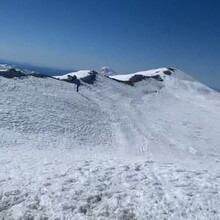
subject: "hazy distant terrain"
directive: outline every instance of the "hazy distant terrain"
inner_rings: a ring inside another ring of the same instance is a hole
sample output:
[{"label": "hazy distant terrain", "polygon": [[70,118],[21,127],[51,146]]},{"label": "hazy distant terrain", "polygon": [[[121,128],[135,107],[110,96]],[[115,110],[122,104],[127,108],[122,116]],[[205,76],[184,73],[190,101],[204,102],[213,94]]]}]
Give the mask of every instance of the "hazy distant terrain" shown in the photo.
[{"label": "hazy distant terrain", "polygon": [[25,71],[25,70],[32,71],[37,73],[51,76],[56,75],[64,74],[68,72],[75,71],[72,69],[62,69],[56,68],[44,67],[38,66],[27,64],[16,62],[8,61],[1,59],[0,58],[0,63],[5,64],[7,64],[11,66]]}]

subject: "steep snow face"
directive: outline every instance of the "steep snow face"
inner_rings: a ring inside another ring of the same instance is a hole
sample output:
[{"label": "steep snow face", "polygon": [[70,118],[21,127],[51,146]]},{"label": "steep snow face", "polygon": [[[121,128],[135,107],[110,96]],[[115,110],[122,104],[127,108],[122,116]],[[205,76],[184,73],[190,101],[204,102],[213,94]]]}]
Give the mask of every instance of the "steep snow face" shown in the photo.
[{"label": "steep snow face", "polygon": [[64,75],[58,76],[53,76],[54,78],[61,79],[61,80],[68,79],[68,75],[72,76],[76,75],[75,76],[80,79],[81,78],[83,78],[89,76],[90,70],[79,70],[79,71],[68,73]]},{"label": "steep snow face", "polygon": [[97,71],[100,73],[104,75],[111,76],[111,75],[115,75],[117,73],[110,67],[105,66],[103,67],[99,70]]},{"label": "steep snow face", "polygon": [[[122,83],[124,78],[116,76],[117,80],[98,74],[94,85],[84,83],[77,94],[75,85],[50,78],[39,78],[31,76],[23,79],[17,78],[10,79],[0,76],[0,219],[137,219],[202,219],[220,219],[219,205],[220,197],[219,193],[220,189],[220,94],[184,74],[179,71],[174,70],[169,73],[167,67],[155,71],[142,71],[143,75],[148,77],[136,82],[132,86]],[[134,76],[124,79],[129,81]],[[154,76],[158,74],[162,80]]]}]

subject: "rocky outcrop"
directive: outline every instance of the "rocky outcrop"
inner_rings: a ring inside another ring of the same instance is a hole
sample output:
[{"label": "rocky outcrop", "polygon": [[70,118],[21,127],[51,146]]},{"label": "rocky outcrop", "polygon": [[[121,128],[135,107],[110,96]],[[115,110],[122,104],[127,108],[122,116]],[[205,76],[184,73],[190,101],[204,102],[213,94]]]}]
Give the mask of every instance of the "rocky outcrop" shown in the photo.
[{"label": "rocky outcrop", "polygon": [[89,75],[83,78],[81,78],[82,81],[88,84],[92,84],[96,81],[96,77],[98,73],[95,71],[90,71]]},{"label": "rocky outcrop", "polygon": [[127,81],[122,81],[117,79],[111,78],[112,79],[119,82],[132,86],[134,86],[135,83],[145,80],[154,79],[158,81],[163,81],[163,79],[159,76],[161,75],[146,76],[138,74],[133,76]]},{"label": "rocky outcrop", "polygon": [[49,76],[41,74],[35,73],[37,72],[29,72],[31,73],[25,72],[11,67],[9,68],[1,69],[0,72],[0,76],[7,78],[21,78],[25,77],[32,76],[40,78],[44,78],[49,77]]},{"label": "rocky outcrop", "polygon": [[8,68],[10,69],[1,70],[0,72],[0,76],[6,77],[7,78],[22,77],[26,76],[26,75],[25,73],[15,69],[16,68]]},{"label": "rocky outcrop", "polygon": [[170,75],[169,76],[173,74],[171,73],[175,73],[173,72],[178,71],[174,68],[168,67],[166,71],[164,71],[162,72],[166,75]]}]

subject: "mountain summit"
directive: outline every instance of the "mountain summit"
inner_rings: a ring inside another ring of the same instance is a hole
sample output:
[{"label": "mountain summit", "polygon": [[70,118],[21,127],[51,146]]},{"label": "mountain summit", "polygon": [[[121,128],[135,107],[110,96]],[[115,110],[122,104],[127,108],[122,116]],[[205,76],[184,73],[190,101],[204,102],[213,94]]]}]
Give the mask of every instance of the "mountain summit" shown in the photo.
[{"label": "mountain summit", "polygon": [[111,75],[115,75],[116,73],[112,68],[107,66],[103,66],[100,70],[98,70],[99,73],[110,76]]}]

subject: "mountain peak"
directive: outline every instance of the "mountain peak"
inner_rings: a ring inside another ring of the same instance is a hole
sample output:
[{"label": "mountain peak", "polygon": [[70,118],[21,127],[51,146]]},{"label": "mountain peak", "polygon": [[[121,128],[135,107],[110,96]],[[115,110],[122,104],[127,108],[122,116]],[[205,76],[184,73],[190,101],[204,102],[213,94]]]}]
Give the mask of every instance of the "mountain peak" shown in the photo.
[{"label": "mountain peak", "polygon": [[113,75],[117,73],[112,69],[112,68],[107,66],[103,66],[98,72],[105,75]]}]

